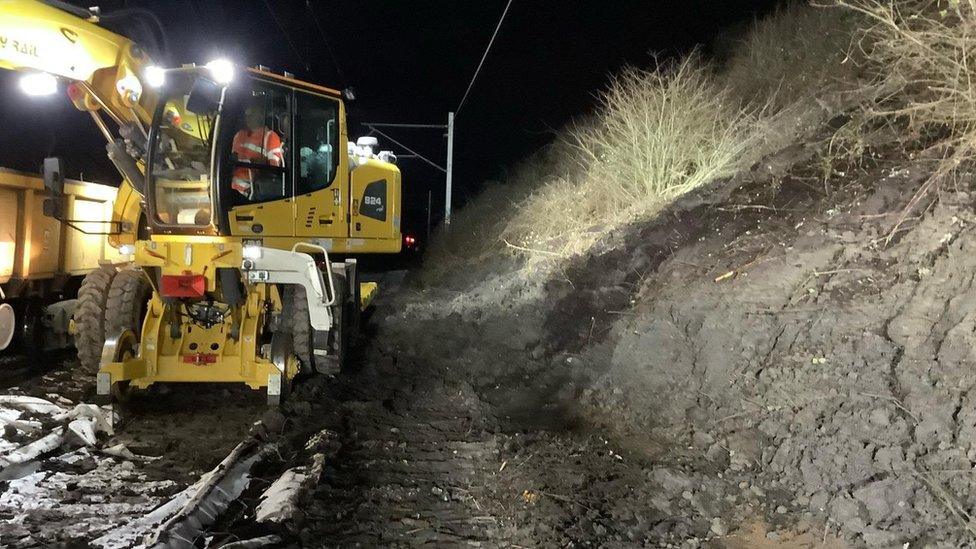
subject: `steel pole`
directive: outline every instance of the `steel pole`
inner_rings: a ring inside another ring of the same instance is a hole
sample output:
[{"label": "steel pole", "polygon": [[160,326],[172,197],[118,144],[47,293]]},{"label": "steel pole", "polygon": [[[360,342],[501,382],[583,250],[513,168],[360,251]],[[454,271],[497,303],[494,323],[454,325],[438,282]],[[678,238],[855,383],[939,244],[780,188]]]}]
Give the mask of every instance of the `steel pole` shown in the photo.
[{"label": "steel pole", "polygon": [[432,204],[432,190],[429,189],[428,192],[427,217],[427,221],[426,242],[429,243],[431,239],[431,226]]},{"label": "steel pole", "polygon": [[450,225],[451,219],[452,189],[453,153],[454,131],[454,122],[455,112],[449,112],[448,116],[447,133],[448,137],[447,152],[446,175],[445,210],[445,214],[444,221],[445,225]]}]

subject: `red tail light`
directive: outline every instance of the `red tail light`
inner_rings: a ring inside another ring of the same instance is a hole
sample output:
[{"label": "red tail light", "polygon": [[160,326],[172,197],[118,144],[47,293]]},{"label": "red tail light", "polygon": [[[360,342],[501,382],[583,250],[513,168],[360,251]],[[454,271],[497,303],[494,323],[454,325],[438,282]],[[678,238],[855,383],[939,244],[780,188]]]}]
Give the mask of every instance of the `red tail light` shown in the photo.
[{"label": "red tail light", "polygon": [[410,235],[406,235],[408,236],[405,236],[404,240],[407,245],[412,245],[416,243],[416,238]]},{"label": "red tail light", "polygon": [[183,275],[165,275],[161,276],[160,292],[163,297],[198,298],[205,296],[206,284],[206,280],[203,275],[185,274]]},{"label": "red tail light", "polygon": [[69,97],[72,101],[79,101],[83,97],[85,92],[80,85],[76,83],[71,83],[67,88],[67,93]]}]

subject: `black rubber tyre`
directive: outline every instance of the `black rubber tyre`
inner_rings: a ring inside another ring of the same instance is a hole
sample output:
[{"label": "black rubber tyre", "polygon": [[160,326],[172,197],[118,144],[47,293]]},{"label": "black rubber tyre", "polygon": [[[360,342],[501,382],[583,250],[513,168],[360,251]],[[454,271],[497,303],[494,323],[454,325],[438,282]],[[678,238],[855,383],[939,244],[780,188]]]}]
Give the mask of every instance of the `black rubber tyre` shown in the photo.
[{"label": "black rubber tyre", "polygon": [[312,329],[310,322],[310,315],[305,288],[299,285],[289,285],[285,287],[282,300],[283,304],[284,328],[291,332],[292,338],[293,351],[301,363],[301,371],[312,373],[316,372],[315,357],[313,350]]},{"label": "black rubber tyre", "polygon": [[111,284],[104,314],[105,336],[112,336],[120,334],[123,330],[131,330],[139,339],[148,303],[152,295],[152,288],[144,272],[140,269],[126,269],[118,272]]},{"label": "black rubber tyre", "polygon": [[85,276],[78,293],[78,304],[73,316],[76,328],[75,343],[79,360],[84,371],[93,372],[98,369],[105,338],[105,314],[110,287],[118,272],[115,266],[105,265],[97,268]]}]

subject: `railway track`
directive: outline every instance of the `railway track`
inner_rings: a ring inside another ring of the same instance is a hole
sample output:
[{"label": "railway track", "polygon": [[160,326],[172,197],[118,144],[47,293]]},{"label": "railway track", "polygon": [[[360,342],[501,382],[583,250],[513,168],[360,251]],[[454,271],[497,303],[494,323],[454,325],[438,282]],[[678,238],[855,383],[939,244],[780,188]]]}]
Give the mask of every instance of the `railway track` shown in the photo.
[{"label": "railway track", "polygon": [[421,372],[410,376],[410,365],[403,365],[404,375],[396,377],[377,375],[368,383],[358,384],[361,391],[343,403],[343,445],[335,460],[335,469],[314,492],[309,513],[318,518],[301,534],[302,541],[310,543],[313,539],[328,539],[340,544],[384,545],[405,543],[451,545],[473,542],[497,543],[499,527],[505,521],[482,503],[493,500],[487,491],[500,462],[500,445],[490,413],[466,383],[432,380]]}]

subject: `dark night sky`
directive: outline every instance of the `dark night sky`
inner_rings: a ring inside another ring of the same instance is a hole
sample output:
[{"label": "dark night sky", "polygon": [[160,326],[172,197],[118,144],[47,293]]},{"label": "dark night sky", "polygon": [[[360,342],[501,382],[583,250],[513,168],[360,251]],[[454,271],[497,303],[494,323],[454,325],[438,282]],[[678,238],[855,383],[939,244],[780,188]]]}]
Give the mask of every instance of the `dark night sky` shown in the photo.
[{"label": "dark night sky", "polygon": [[[355,86],[358,100],[350,106],[350,120],[425,123],[445,123],[447,111],[456,108],[507,0],[311,1],[341,68],[341,76],[303,0],[107,0],[100,3],[104,13],[124,6],[148,8],[162,19],[169,45],[168,63],[203,62],[222,54],[246,65],[264,64],[276,71],[287,70],[302,78],[334,87]],[[708,45],[719,31],[772,8],[777,0],[674,0],[652,1],[514,0],[497,40],[457,122],[455,165],[456,205],[477,190],[485,179],[503,175],[505,168],[552,139],[552,129],[593,108],[596,93],[606,85],[609,76],[625,64],[649,65],[651,52],[672,56],[698,45]],[[12,74],[0,72],[0,166],[35,172],[44,155],[66,155],[72,175],[82,171],[88,179],[111,183],[118,179],[103,153],[104,141],[86,114],[76,112],[64,96],[36,100],[22,97]],[[401,160],[406,206],[414,208],[414,224],[422,218],[428,189],[434,189],[435,212],[443,207],[443,175],[416,160]],[[446,140],[436,131],[398,130],[394,137],[442,162]],[[289,36],[285,36],[269,10],[269,5]],[[359,135],[354,125],[351,137]]]}]

